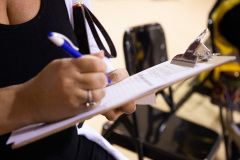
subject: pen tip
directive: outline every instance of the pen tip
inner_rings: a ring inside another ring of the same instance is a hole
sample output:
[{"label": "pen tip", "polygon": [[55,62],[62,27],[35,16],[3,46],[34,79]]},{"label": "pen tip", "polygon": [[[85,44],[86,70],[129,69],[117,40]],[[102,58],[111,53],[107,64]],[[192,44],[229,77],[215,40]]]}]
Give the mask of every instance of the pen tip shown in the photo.
[{"label": "pen tip", "polygon": [[54,35],[53,34],[52,32],[48,32],[48,36],[50,37]]},{"label": "pen tip", "polygon": [[109,77],[107,77],[108,83],[111,84],[111,81]]}]

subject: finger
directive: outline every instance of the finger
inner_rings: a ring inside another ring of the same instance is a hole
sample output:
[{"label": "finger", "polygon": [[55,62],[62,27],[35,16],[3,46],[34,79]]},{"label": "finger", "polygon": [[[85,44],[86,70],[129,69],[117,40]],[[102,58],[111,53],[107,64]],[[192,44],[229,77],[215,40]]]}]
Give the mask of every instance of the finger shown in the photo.
[{"label": "finger", "polygon": [[123,111],[121,109],[117,108],[118,109],[111,110],[103,114],[108,120],[112,121],[116,120],[119,116],[123,114]]},{"label": "finger", "polygon": [[104,55],[104,51],[102,49],[101,51],[97,53],[93,53],[92,55],[97,57],[101,59],[103,59]]},{"label": "finger", "polygon": [[135,106],[134,102],[130,102],[128,103],[123,106],[109,111],[103,114],[108,120],[113,121],[117,119],[118,117],[124,113],[129,114],[133,113],[136,109],[136,104]]},{"label": "finger", "polygon": [[112,83],[111,84],[117,83],[118,82],[128,77],[129,75],[127,71],[125,69],[121,68],[119,69],[117,69],[109,73],[108,74],[107,76],[111,79]]},{"label": "finger", "polygon": [[129,114],[133,113],[136,109],[136,104],[135,106],[134,102],[130,102],[126,104],[125,103],[122,107],[121,105],[121,109],[124,113]]},{"label": "finger", "polygon": [[[92,99],[93,102],[97,103],[101,102],[102,98],[104,97],[106,93],[105,94],[105,89],[104,88],[100,89],[90,90],[91,91]],[[90,102],[89,101],[90,99],[88,98],[90,98],[88,94],[88,91],[85,91],[85,98],[83,99],[85,99],[84,103]]]},{"label": "finger", "polygon": [[88,73],[80,74],[78,79],[79,87],[80,87],[85,90],[90,90],[103,88],[107,86],[108,82],[105,74],[103,73],[97,72],[99,73]]},{"label": "finger", "polygon": [[97,57],[89,55],[86,55],[80,58],[78,58],[72,59],[72,63],[76,66],[80,73],[97,72],[101,72],[105,73],[107,68],[106,63],[104,61]]},{"label": "finger", "polygon": [[[72,90],[72,93],[69,93],[69,96],[63,97],[59,97],[65,100],[64,101],[66,102],[66,105],[70,104],[70,106],[77,108],[82,107],[80,106],[85,106],[86,103],[90,101],[89,100],[88,91],[87,90],[77,89],[77,88]],[[104,97],[106,93],[105,92],[105,88],[103,88],[101,89],[91,90],[92,100],[93,102],[97,103],[101,102],[102,98]]]}]

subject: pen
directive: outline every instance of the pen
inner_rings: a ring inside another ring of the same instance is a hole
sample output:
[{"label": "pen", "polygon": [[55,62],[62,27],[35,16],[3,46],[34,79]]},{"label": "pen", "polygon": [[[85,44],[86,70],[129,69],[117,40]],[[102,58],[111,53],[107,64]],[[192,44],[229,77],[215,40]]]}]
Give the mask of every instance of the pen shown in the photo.
[{"label": "pen", "polygon": [[[71,56],[75,58],[79,58],[83,56],[82,55],[78,50],[79,50],[78,47],[77,47],[65,36],[59,33],[53,32],[49,32],[48,34],[48,38],[57,46],[61,48],[65,51]],[[107,78],[109,84],[110,82],[111,84],[111,81],[108,76]]]}]

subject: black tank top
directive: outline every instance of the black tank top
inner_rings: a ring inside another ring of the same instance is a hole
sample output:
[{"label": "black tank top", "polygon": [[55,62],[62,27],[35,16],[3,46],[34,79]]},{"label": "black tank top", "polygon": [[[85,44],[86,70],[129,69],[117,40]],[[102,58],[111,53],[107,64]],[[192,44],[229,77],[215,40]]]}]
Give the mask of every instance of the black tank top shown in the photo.
[{"label": "black tank top", "polygon": [[[66,53],[52,43],[47,37],[48,32],[51,31],[62,33],[70,39],[77,47],[77,41],[74,32],[70,23],[66,6],[64,0],[41,0],[41,7],[39,13],[31,20],[25,23],[17,25],[6,25],[0,24],[0,87],[8,86],[25,82],[37,74],[49,63],[54,59],[68,57]],[[10,134],[7,134],[0,136],[0,151],[1,159],[6,156],[6,159],[31,159],[34,157],[38,159],[44,159],[54,152],[60,149],[61,154],[64,158],[64,154],[68,155],[70,152],[74,158],[74,153],[77,141],[75,140],[77,135],[75,126],[70,129],[63,131],[39,141],[16,150],[11,150],[10,147],[5,145]],[[68,147],[67,150],[63,147]]]},{"label": "black tank top", "polygon": [[58,32],[63,34],[73,41],[74,44],[77,45],[77,41],[74,32],[70,23],[66,6],[64,0],[42,0],[40,10],[38,14],[31,20],[25,23],[17,25],[4,25],[0,24],[0,87],[3,87],[15,84],[23,83],[30,79],[42,70],[48,63],[57,58],[62,58],[69,56],[63,51],[54,45],[47,37],[48,32],[51,31]]}]

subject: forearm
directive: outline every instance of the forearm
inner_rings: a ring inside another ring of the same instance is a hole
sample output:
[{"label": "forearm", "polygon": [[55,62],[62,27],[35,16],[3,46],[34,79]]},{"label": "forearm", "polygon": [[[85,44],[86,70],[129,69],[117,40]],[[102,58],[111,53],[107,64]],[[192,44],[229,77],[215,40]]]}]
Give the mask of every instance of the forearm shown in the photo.
[{"label": "forearm", "polygon": [[[85,104],[87,100],[86,95],[88,90],[92,90],[94,94],[94,100],[98,106],[101,100],[105,95],[105,88],[107,84],[107,81],[105,73],[106,69],[106,64],[98,57],[86,55],[81,58],[77,58],[75,59],[69,58],[54,60],[49,64],[37,75],[28,81],[22,84],[0,89],[0,134],[7,133],[24,126],[36,123],[49,123],[61,120],[74,116],[87,110]],[[104,57],[103,52],[99,52],[99,57]],[[96,83],[95,79],[98,79],[98,83]]]},{"label": "forearm", "polygon": [[20,96],[19,92],[20,92],[21,85],[14,85],[16,86],[12,86],[0,89],[0,135],[7,133],[19,128],[27,125],[33,123],[33,119],[32,121],[31,116],[30,112],[25,105],[26,105],[27,101],[24,97]]}]

